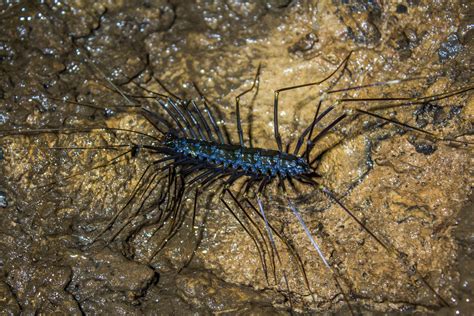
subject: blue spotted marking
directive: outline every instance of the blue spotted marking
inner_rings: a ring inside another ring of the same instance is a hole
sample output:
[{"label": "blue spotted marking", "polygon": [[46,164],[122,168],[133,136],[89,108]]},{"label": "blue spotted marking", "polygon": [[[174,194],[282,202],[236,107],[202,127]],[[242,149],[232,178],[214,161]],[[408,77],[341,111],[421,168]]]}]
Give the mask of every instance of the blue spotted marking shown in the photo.
[{"label": "blue spotted marking", "polygon": [[197,140],[185,138],[177,138],[171,137],[165,141],[165,145],[173,149],[176,153],[218,166],[244,171],[252,175],[269,175],[273,177],[278,175],[284,177],[289,177],[311,173],[312,171],[305,159],[286,153],[280,153],[279,151],[256,148],[249,148],[236,145],[218,144],[211,142]]}]

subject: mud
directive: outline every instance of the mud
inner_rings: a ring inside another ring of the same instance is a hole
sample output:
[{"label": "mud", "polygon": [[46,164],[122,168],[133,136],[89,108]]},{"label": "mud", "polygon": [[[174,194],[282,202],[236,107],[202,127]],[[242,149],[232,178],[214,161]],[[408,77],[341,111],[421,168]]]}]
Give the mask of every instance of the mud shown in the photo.
[{"label": "mud", "polygon": [[[196,98],[193,81],[217,108],[236,143],[234,97],[250,85],[260,62],[262,69],[258,96],[242,98],[244,137],[254,146],[276,148],[273,139],[273,89],[324,79],[353,50],[347,71],[336,84],[340,88],[394,79],[430,76],[429,80],[419,80],[348,92],[351,97],[422,96],[454,90],[472,83],[472,8],[469,2],[435,3],[428,1],[404,1],[394,5],[369,1],[270,1],[265,4],[241,1],[157,1],[145,2],[76,1],[6,4],[0,12],[0,130],[107,126],[132,129],[156,134],[144,119],[115,110],[127,101],[110,87],[110,83],[136,92],[130,79],[159,91],[151,76],[159,77],[173,93],[186,98]],[[148,260],[166,236],[166,226],[150,239],[157,226],[152,223],[142,228],[131,241],[124,238],[142,221],[154,218],[153,200],[149,202],[150,213],[132,221],[113,243],[88,244],[126,202],[148,163],[155,158],[145,154],[128,158],[104,168],[90,169],[116,157],[114,151],[50,149],[54,147],[103,146],[141,141],[137,135],[113,135],[99,131],[83,133],[58,133],[8,136],[0,138],[0,270],[0,307],[3,313],[138,314],[280,314],[329,311],[348,312],[348,306],[299,225],[276,192],[270,189],[265,200],[268,216],[278,232],[290,240],[302,260],[309,287],[305,283],[298,262],[278,240],[281,261],[275,274],[265,277],[254,242],[211,191],[201,198],[194,231],[191,223],[192,193],[182,206],[184,217],[182,228],[152,260]],[[337,271],[354,308],[363,311],[406,312],[450,312],[472,310],[472,222],[469,207],[471,150],[463,145],[440,141],[367,117],[353,116],[317,144],[319,153],[328,148],[317,170],[323,181],[375,233],[401,251],[435,290],[453,306],[440,310],[440,302],[396,260],[388,255],[349,216],[315,189],[306,188],[295,200],[306,222]],[[466,94],[428,105],[401,107],[377,112],[447,138],[472,132],[473,98]],[[280,128],[284,140],[294,142],[313,117],[320,90],[328,86],[282,92],[280,96]],[[109,108],[103,111],[60,101],[71,100]],[[321,125],[326,126],[344,110],[342,106]],[[378,104],[346,104],[367,109]]]}]

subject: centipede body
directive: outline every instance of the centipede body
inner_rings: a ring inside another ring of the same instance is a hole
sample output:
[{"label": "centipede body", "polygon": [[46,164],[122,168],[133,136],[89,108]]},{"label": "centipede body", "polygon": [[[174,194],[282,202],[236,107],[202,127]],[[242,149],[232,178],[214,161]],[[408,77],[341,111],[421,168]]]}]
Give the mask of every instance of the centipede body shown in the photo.
[{"label": "centipede body", "polygon": [[[343,197],[348,188],[353,188],[345,202],[358,211],[369,213],[370,209],[389,210],[384,217],[375,212],[366,217],[371,224],[384,233],[395,239],[401,250],[407,250],[407,256],[418,262],[419,268],[434,280],[440,279],[440,288],[454,275],[446,271],[439,257],[435,260],[428,254],[430,249],[446,249],[452,257],[454,249],[451,240],[444,244],[437,242],[447,237],[441,233],[451,226],[445,222],[464,199],[466,183],[457,177],[446,179],[447,174],[459,174],[468,169],[463,150],[435,143],[437,150],[430,156],[418,155],[415,146],[420,140],[413,140],[410,133],[398,135],[394,132],[385,132],[381,123],[373,130],[364,128],[360,119],[360,125],[354,125],[356,130],[367,131],[354,140],[343,143],[324,155],[320,171],[326,184]],[[353,282],[357,293],[365,299],[404,301],[409,295],[390,288],[386,284],[401,282],[413,296],[423,296],[423,287],[410,284],[402,272],[398,274],[385,270],[384,266],[390,266],[388,261],[376,261],[377,255],[376,246],[371,247],[368,239],[341,214],[336,205],[330,205],[326,202],[317,201],[314,191],[306,190],[297,205],[304,209],[303,217],[309,220],[308,226],[325,242],[327,249],[334,254],[334,259]],[[71,186],[63,185],[54,188],[63,197],[72,196],[72,204],[84,208],[100,210],[95,224],[91,224],[93,216],[75,211],[67,199],[54,199],[53,193],[38,202],[50,205],[39,212],[33,225],[49,232],[62,234],[68,231],[61,223],[61,217],[71,225],[73,231],[84,231],[99,230],[112,215],[117,201],[126,199],[137,180],[135,176],[144,171],[142,166],[133,171],[134,163],[113,165],[110,169],[111,177],[123,181],[103,181],[104,172],[97,170]],[[221,202],[216,197],[205,208],[212,210],[203,242],[196,256],[204,262],[203,266],[232,284],[243,284],[263,288],[268,287],[258,260],[258,254],[246,233],[223,207],[216,207]],[[16,156],[18,167],[26,165],[19,162],[33,152],[36,158],[28,161],[28,165],[34,165],[37,171],[49,173],[55,164],[64,171],[58,179],[66,177],[68,167],[75,168],[71,173],[77,173],[85,170],[93,163],[100,163],[114,157],[114,153],[86,153],[79,151],[60,152],[56,158],[53,150],[46,151],[47,146],[72,146],[74,141],[85,146],[91,141],[95,146],[114,144],[117,139],[105,133],[89,133],[81,140],[81,136],[45,136],[46,141],[35,149]],[[272,191],[265,203],[268,207],[269,219],[297,244],[308,265],[314,267],[314,272],[309,272],[313,290],[321,297],[323,310],[335,296],[334,305],[343,305],[343,300],[332,283],[324,277],[325,272],[298,225],[289,225],[292,215],[288,209],[284,212],[277,194]],[[306,63],[300,61],[274,61],[264,64],[260,96],[271,95],[271,91],[277,88],[311,80],[317,70],[319,75],[329,73],[348,51],[343,53],[335,49],[325,51],[325,56],[332,56],[336,61],[316,63],[317,57]],[[281,96],[283,104],[278,110],[282,114],[280,131],[284,140],[289,134],[301,132],[310,122],[315,104],[310,102],[301,105],[291,106],[292,100],[308,100],[310,92],[303,92]],[[232,76],[216,76],[215,81],[207,80],[207,76],[216,75],[212,67],[203,67],[210,72],[201,79],[199,73],[188,72],[209,97],[213,97],[213,91],[239,89],[238,93],[248,88],[258,63],[253,61],[235,71],[240,79],[247,78],[245,83],[222,85],[223,80],[232,82]],[[244,135],[251,133],[253,142],[259,147],[277,149],[273,141],[270,115],[273,99],[257,100],[253,121],[257,123],[252,132],[248,132],[248,125],[244,125]],[[181,245],[179,240],[186,240],[190,230],[182,229],[178,238],[173,239],[167,251],[174,259],[164,259],[158,264],[169,269],[189,253],[189,248]],[[21,172],[10,172],[10,183],[20,180],[23,188],[36,188],[35,181],[39,185],[51,183],[48,179],[35,176],[32,181],[20,176]],[[179,93],[181,89],[175,82],[188,80],[178,78],[178,65],[170,63],[170,73],[164,72],[162,80],[169,84],[173,92]],[[101,100],[98,91],[122,104],[124,99],[109,90],[95,87],[96,91],[88,96],[81,95],[81,102]],[[308,294],[297,268],[293,273],[289,271],[290,287],[296,293]],[[228,106],[220,99],[218,104],[226,123],[234,121],[232,94]],[[45,124],[49,116],[54,122],[55,112],[41,110],[29,115],[30,121]],[[119,116],[105,121],[108,126],[119,120],[121,124],[135,124],[132,128],[139,128],[142,121],[138,124],[129,116]],[[80,113],[70,121],[95,126],[94,117],[83,115],[76,107],[74,111]],[[368,60],[380,58],[373,51],[358,55],[356,63],[365,64]],[[135,245],[136,258],[149,251],[140,238]],[[105,182],[110,182],[108,194],[100,195],[101,190],[91,189]],[[187,287],[192,288],[192,273],[179,277]],[[299,72],[285,81],[276,73],[282,73],[286,70]],[[248,100],[242,100],[242,121],[246,124],[247,113]],[[42,140],[25,139],[22,144],[31,149]],[[375,287],[389,288],[384,294],[380,294],[370,286],[364,286],[372,280]],[[296,263],[282,252],[283,264],[296,267]],[[431,200],[430,195],[445,198],[449,195],[453,202]],[[446,129],[454,131],[456,123],[463,124],[461,119],[454,118],[453,123]],[[439,81],[439,91],[447,91],[449,85]],[[11,161],[10,151],[6,145],[5,161]],[[56,205],[60,205],[59,217],[47,209],[58,209]],[[425,183],[440,183],[439,187],[425,187]],[[277,306],[283,306],[277,295],[273,298]],[[431,240],[428,228],[434,227],[434,236]],[[192,200],[182,207],[192,210]],[[253,262],[250,266],[234,263],[246,261]],[[211,89],[209,82],[218,82],[216,89]],[[42,236],[33,229],[28,232],[37,236]],[[437,91],[424,91],[425,95],[435,94]],[[368,166],[368,156],[376,168]],[[360,160],[351,160],[352,155],[360,156]],[[390,233],[397,230],[405,232],[398,235]],[[414,194],[409,190],[416,188],[420,194]],[[329,135],[324,141],[331,141],[334,135]],[[299,117],[300,123],[293,122],[293,117]],[[349,265],[350,261],[358,261],[358,265]],[[83,192],[75,197],[70,192]],[[23,210],[28,209],[24,204],[18,205]],[[414,251],[410,244],[420,246]],[[387,75],[379,80],[394,78]],[[235,155],[227,158],[235,162]],[[176,260],[171,265],[165,260]],[[316,212],[327,208],[324,214]],[[374,82],[373,78],[365,78],[369,82]],[[408,83],[403,89],[410,90]],[[149,134],[155,133],[148,127]],[[137,158],[145,156],[140,152]],[[428,262],[433,261],[434,269]],[[370,245],[362,249],[362,244]],[[73,284],[83,284],[75,280]],[[150,249],[157,245],[149,244]],[[75,108],[70,104],[66,108]],[[138,159],[129,159],[132,163]],[[229,197],[227,203],[233,203]],[[54,204],[59,200],[63,204]],[[340,160],[347,160],[346,165]],[[10,194],[9,201],[13,202]]]}]

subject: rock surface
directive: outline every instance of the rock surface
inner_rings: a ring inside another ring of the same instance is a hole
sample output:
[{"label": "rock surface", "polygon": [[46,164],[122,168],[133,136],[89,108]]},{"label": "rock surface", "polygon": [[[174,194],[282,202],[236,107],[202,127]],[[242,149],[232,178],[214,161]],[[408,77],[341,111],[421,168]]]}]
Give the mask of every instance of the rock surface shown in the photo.
[{"label": "rock surface", "polygon": [[[0,313],[118,314],[288,314],[291,307],[297,312],[348,311],[343,296],[278,191],[269,188],[264,203],[270,222],[300,257],[301,264],[277,238],[280,260],[272,272],[269,241],[262,223],[251,231],[265,254],[267,273],[262,269],[262,251],[220,202],[216,187],[200,197],[194,230],[191,226],[193,192],[189,193],[181,208],[184,221],[172,239],[166,240],[174,217],[162,227],[152,221],[158,209],[152,196],[145,206],[151,211],[132,217],[123,230],[109,230],[91,246],[90,242],[126,204],[148,164],[156,158],[146,153],[111,164],[118,152],[98,148],[144,141],[132,133],[114,134],[89,128],[116,127],[157,135],[145,119],[119,108],[127,102],[109,83],[126,91],[146,93],[130,83],[131,79],[150,90],[164,92],[151,76],[159,78],[171,92],[186,98],[198,98],[193,81],[216,107],[234,142],[238,141],[235,124],[234,96],[250,87],[258,66],[262,65],[259,92],[253,101],[250,95],[242,97],[242,118],[245,138],[252,146],[273,148],[273,90],[325,78],[353,50],[348,67],[333,89],[339,89],[395,79],[430,77],[411,81],[348,91],[344,97],[415,97],[453,91],[472,82],[472,32],[468,3],[454,2],[408,1],[392,5],[369,1],[267,1],[161,1],[69,1],[6,5],[0,9],[0,130],[60,128],[60,133],[0,134],[0,247]],[[375,234],[398,249],[437,292],[452,305],[466,311],[472,308],[471,270],[472,226],[465,227],[466,212],[460,214],[470,195],[471,151],[466,145],[440,141],[361,114],[346,120],[317,144],[316,152],[325,152],[317,170],[323,181]],[[404,266],[386,252],[338,206],[314,188],[304,187],[294,200],[308,226],[339,275],[341,283],[354,308],[384,311],[438,310],[441,302]],[[472,131],[473,98],[467,93],[444,100],[376,112],[447,138]],[[282,92],[280,96],[280,130],[285,142],[294,141],[312,120],[321,90],[327,86]],[[321,130],[350,106],[368,110],[381,104],[377,102],[340,104],[316,129]],[[70,127],[90,129],[83,133],[65,133]],[[325,98],[324,107],[345,93]],[[113,242],[104,242],[113,232],[119,232]],[[118,222],[126,224],[128,212]],[[457,222],[462,230],[455,234]],[[93,146],[96,150],[78,149]],[[76,102],[102,108],[82,106]]]}]

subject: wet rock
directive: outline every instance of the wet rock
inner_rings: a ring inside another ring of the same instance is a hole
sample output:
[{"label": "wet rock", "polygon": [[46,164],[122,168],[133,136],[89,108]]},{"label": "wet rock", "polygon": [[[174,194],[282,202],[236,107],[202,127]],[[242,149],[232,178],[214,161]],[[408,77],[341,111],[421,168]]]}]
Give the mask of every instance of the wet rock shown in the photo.
[{"label": "wet rock", "polygon": [[[112,252],[109,248],[104,248],[103,250],[93,255],[86,260],[82,259],[77,261],[78,265],[74,268],[75,274],[72,286],[84,288],[85,291],[90,286],[94,288],[108,288],[116,292],[127,291],[133,292],[137,296],[150,285],[155,279],[155,274],[153,270],[146,266],[133,261],[128,260],[119,254]],[[92,263],[93,267],[92,270],[89,263]]]},{"label": "wet rock", "polygon": [[[348,191],[360,181],[364,178],[371,168],[371,143],[364,137],[357,137],[349,143],[344,143],[330,151],[324,156],[318,168],[318,172],[326,179],[330,180],[332,190],[340,194]],[[348,154],[349,152],[354,160],[340,161],[340,157]]]},{"label": "wet rock", "polygon": [[417,126],[421,127],[425,127],[430,124],[441,126],[447,125],[450,120],[458,115],[459,115],[460,108],[455,105],[448,108],[442,107],[436,104],[428,103],[418,107],[413,113],[416,120]]},{"label": "wet rock", "polygon": [[[250,84],[258,64],[262,63],[261,90],[255,102],[245,100],[252,118],[244,126],[255,144],[275,148],[272,132],[272,91],[278,87],[313,81],[330,73],[350,50],[355,51],[337,88],[436,72],[439,65],[431,63],[426,47],[447,37],[446,25],[456,26],[457,11],[436,7],[417,1],[407,1],[408,5],[421,7],[397,14],[396,4],[381,7],[377,1],[275,1],[262,5],[243,1],[187,2],[182,1],[122,2],[99,1],[90,6],[80,1],[70,10],[61,4],[12,6],[3,17],[5,41],[1,43],[3,96],[0,106],[10,123],[35,128],[48,127],[112,125],[150,132],[145,123],[130,116],[113,115],[104,121],[103,108],[124,104],[124,98],[110,89],[110,80],[126,92],[136,91],[131,79],[152,85],[151,74],[161,78],[178,94],[197,96],[190,82],[196,82],[222,113],[222,124],[231,127],[234,121],[233,98]],[[144,262],[159,244],[146,242],[155,229],[152,225],[141,230],[144,239],[132,241],[121,235],[104,250],[78,251],[120,209],[130,195],[139,175],[151,161],[135,159],[89,172],[91,167],[103,164],[113,157],[109,151],[48,150],[49,146],[99,146],[132,142],[136,140],[98,133],[83,135],[36,135],[29,137],[0,137],[3,148],[12,151],[0,165],[9,192],[16,192],[0,221],[0,263],[7,275],[5,297],[18,296],[18,305],[27,312],[67,314],[81,312],[93,314],[134,314],[163,312],[178,313],[276,313],[288,309],[288,297],[292,297],[295,310],[311,313],[342,308],[343,298],[281,196],[270,195],[264,201],[275,227],[298,249],[317,303],[313,302],[294,257],[281,250],[282,268],[277,263],[277,281],[265,279],[252,239],[212,195],[203,195],[197,217],[210,212],[209,220],[204,222],[201,244],[186,224],[155,260],[160,276]],[[339,125],[318,144],[318,149],[334,148],[324,154],[321,169],[327,171],[320,180],[335,191],[375,232],[387,237],[419,265],[421,273],[448,298],[456,276],[451,268],[455,246],[449,236],[454,215],[470,186],[463,172],[468,169],[464,151],[440,145],[434,148],[405,139],[410,132],[398,135],[389,124],[360,117],[352,130],[350,122]],[[339,267],[355,302],[382,311],[410,309],[425,312],[427,307],[438,304],[429,293],[387,257],[340,208],[312,186],[298,202],[309,227]],[[294,140],[311,121],[320,87],[314,89],[291,91],[282,96],[281,127],[285,140]],[[398,108],[389,114],[408,122],[416,119],[429,129],[432,122],[448,123],[450,116],[462,114],[459,107],[442,110],[425,108],[413,117],[413,109]],[[426,86],[403,84],[368,89],[367,97],[406,96],[414,90],[424,94]],[[99,110],[49,100],[48,96],[98,105]],[[287,293],[280,271],[287,270],[291,295]],[[189,260],[197,264],[188,271],[177,273]],[[37,187],[59,180],[44,193]],[[365,97],[365,88],[347,93]],[[184,208],[192,209],[192,197],[187,197]],[[64,178],[69,174],[80,174],[66,182]],[[162,269],[171,276],[166,282]],[[411,19],[433,23],[412,23]],[[157,235],[169,236],[163,229]],[[152,217],[152,210],[141,216]],[[331,123],[328,119],[318,130]]]},{"label": "wet rock", "polygon": [[268,0],[270,1],[266,1],[266,6],[270,9],[279,9],[284,8],[291,4],[294,1],[290,0]]},{"label": "wet rock", "polygon": [[419,153],[426,155],[430,155],[434,153],[436,151],[437,147],[435,144],[425,140],[419,140],[415,138],[411,138],[410,141],[415,148],[415,150]]},{"label": "wet rock", "polygon": [[115,291],[130,291],[138,294],[146,288],[155,278],[155,274],[153,270],[147,266],[133,261],[130,261],[114,252],[107,249],[93,256],[93,258],[96,268],[91,277],[98,280],[102,280],[106,285],[106,286]]},{"label": "wet rock", "polygon": [[148,288],[156,279],[155,272],[147,266],[127,259],[119,254],[114,252],[107,248],[105,248],[95,253],[86,256],[79,253],[69,253],[69,259],[73,267],[74,274],[71,281],[68,285],[68,291],[73,294],[80,303],[83,309],[88,312],[121,312],[134,313],[133,306],[138,303],[138,299],[145,293]]},{"label": "wet rock", "polygon": [[351,12],[364,12],[371,11],[380,13],[381,12],[381,8],[378,2],[376,1],[354,0],[335,0],[337,1],[332,1],[334,2],[338,5],[342,5],[348,7]]},{"label": "wet rock", "polygon": [[4,113],[1,113],[0,111],[0,125],[1,125],[5,124],[8,120],[8,115]]},{"label": "wet rock", "polygon": [[348,37],[352,39],[357,43],[370,44],[376,44],[380,39],[381,34],[376,25],[369,21],[365,21],[361,23],[360,22],[360,26],[348,26],[347,31]]},{"label": "wet rock", "polygon": [[305,35],[299,39],[296,43],[288,48],[288,50],[290,53],[302,55],[308,55],[308,53],[319,48],[317,44],[319,40],[317,34],[313,32],[310,32]]},{"label": "wet rock", "polygon": [[474,291],[474,276],[472,272],[474,267],[474,234],[471,226],[474,221],[474,196],[471,195],[469,202],[459,215],[458,220],[459,220],[458,225],[455,230],[455,234],[456,238],[459,242],[459,248],[458,252],[459,258],[457,262],[461,275],[458,289],[456,290],[459,297],[459,305],[456,306],[456,310],[462,314],[466,313],[469,314],[473,307],[472,294]]},{"label": "wet rock", "polygon": [[461,43],[457,34],[453,34],[449,35],[446,41],[442,43],[440,48],[438,49],[438,53],[439,59],[441,62],[445,62],[446,60],[454,58],[463,48],[463,46]]},{"label": "wet rock", "polygon": [[411,55],[410,45],[410,41],[406,34],[403,32],[398,32],[393,39],[393,45],[395,49],[399,52],[400,58],[402,60],[404,60],[410,57]]},{"label": "wet rock", "polygon": [[238,311],[238,314],[258,314],[265,311],[274,314],[285,314],[285,312],[271,307],[272,297],[263,292],[257,292],[251,289],[230,284],[220,280],[210,273],[203,271],[193,271],[186,273],[182,273],[177,276],[176,283],[180,296],[191,305],[196,307],[216,313],[231,310]]},{"label": "wet rock", "polygon": [[0,314],[5,315],[19,315],[20,313],[20,308],[12,292],[8,285],[4,281],[0,281]]},{"label": "wet rock", "polygon": [[16,54],[16,52],[10,43],[2,41],[0,41],[0,62],[4,63],[9,62],[11,62]]},{"label": "wet rock", "polygon": [[402,14],[407,13],[408,9],[405,5],[401,4],[398,4],[396,8],[396,12],[400,14]]},{"label": "wet rock", "polygon": [[7,281],[10,286],[15,292],[20,304],[22,312],[27,313],[43,313],[47,314],[56,313],[64,313],[77,315],[81,314],[79,306],[73,296],[64,289],[71,280],[71,267],[56,265],[51,262],[39,262],[30,266],[22,266],[18,260],[12,267],[11,263],[8,270]]},{"label": "wet rock", "polygon": [[6,193],[4,191],[0,191],[0,208],[6,208],[8,206],[8,202]]},{"label": "wet rock", "polygon": [[379,41],[381,37],[381,34],[378,26],[379,24],[382,12],[381,8],[377,2],[373,1],[336,1],[337,5],[340,9],[338,14],[340,19],[346,25],[347,37],[359,44],[368,45],[376,45]]}]

